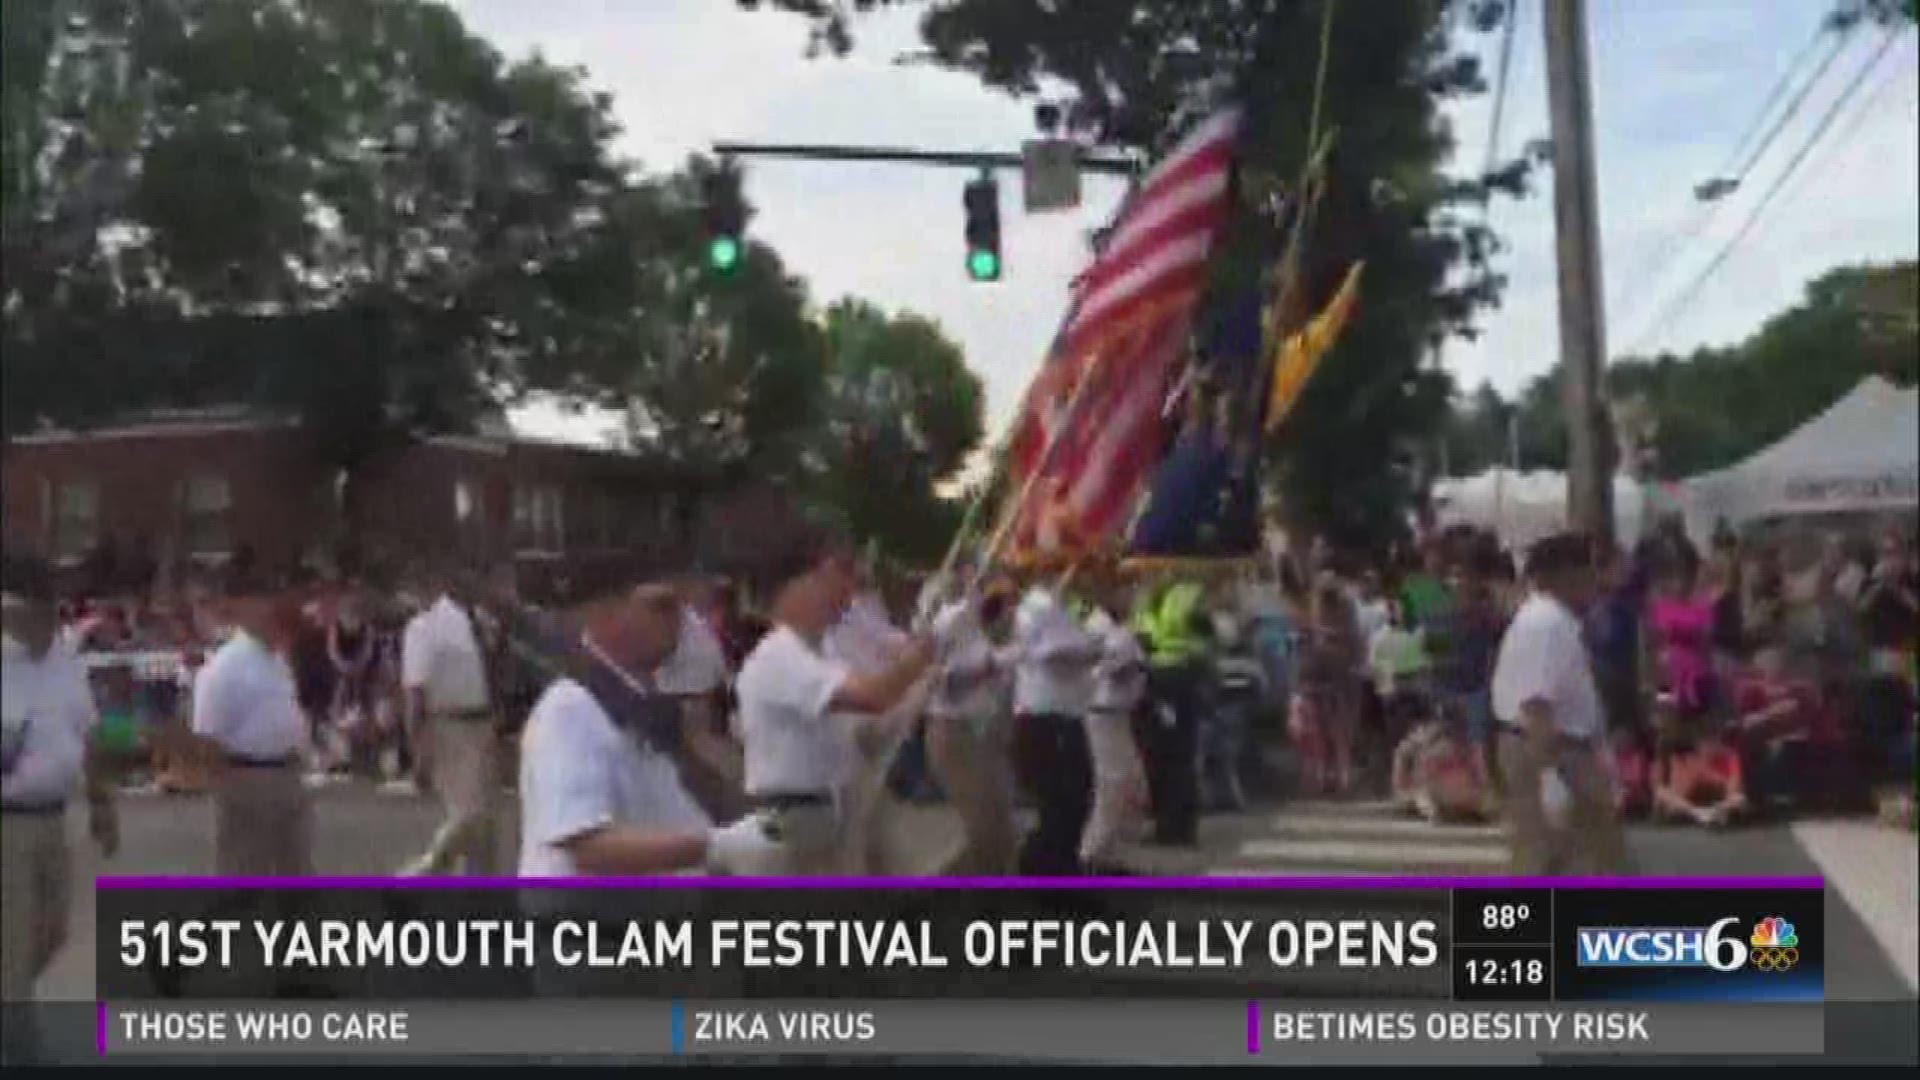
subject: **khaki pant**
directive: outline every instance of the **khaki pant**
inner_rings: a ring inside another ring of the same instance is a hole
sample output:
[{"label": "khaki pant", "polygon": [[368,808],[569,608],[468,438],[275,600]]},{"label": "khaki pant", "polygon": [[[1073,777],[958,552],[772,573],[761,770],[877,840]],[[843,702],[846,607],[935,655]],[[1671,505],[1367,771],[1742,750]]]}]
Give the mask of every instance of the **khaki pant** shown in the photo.
[{"label": "khaki pant", "polygon": [[846,814],[838,806],[803,806],[775,810],[765,809],[753,812],[765,821],[778,843],[766,850],[764,858],[752,865],[724,867],[725,872],[740,876],[824,876],[851,872],[866,873],[863,863],[864,853],[849,848],[847,832],[849,824]]},{"label": "khaki pant", "polygon": [[1013,864],[1017,834],[1013,811],[1013,787],[1006,750],[998,736],[999,716],[980,730],[969,717],[933,716],[927,722],[927,747],[929,762],[953,810],[960,818],[966,843],[948,872],[964,876],[991,876],[1008,874]]},{"label": "khaki pant", "polygon": [[312,814],[310,798],[303,785],[300,770],[293,766],[267,767],[229,765],[220,776],[215,801],[215,872],[223,876],[306,876],[312,873]]},{"label": "khaki pant", "polygon": [[67,939],[69,918],[69,858],[63,814],[0,814],[0,999],[10,1003],[33,1000],[35,983]]},{"label": "khaki pant", "polygon": [[1623,835],[1616,814],[1611,782],[1596,750],[1588,748],[1561,753],[1557,762],[1571,796],[1565,828],[1556,828],[1546,817],[1541,800],[1541,777],[1545,769],[1557,763],[1542,755],[1533,741],[1515,733],[1502,733],[1498,745],[1498,763],[1504,783],[1504,809],[1514,875],[1526,876],[1557,874],[1616,875],[1630,872]]},{"label": "khaki pant", "polygon": [[1144,768],[1132,732],[1130,716],[1124,713],[1093,713],[1087,714],[1085,721],[1093,763],[1094,779],[1093,807],[1080,849],[1083,861],[1097,862],[1110,860],[1116,844],[1136,817],[1135,808],[1140,804],[1145,782]]},{"label": "khaki pant", "polygon": [[460,719],[433,717],[429,759],[432,787],[446,809],[447,816],[421,860],[422,868],[435,874],[458,870],[471,875],[491,875],[499,870],[500,787],[498,742],[489,719]]}]

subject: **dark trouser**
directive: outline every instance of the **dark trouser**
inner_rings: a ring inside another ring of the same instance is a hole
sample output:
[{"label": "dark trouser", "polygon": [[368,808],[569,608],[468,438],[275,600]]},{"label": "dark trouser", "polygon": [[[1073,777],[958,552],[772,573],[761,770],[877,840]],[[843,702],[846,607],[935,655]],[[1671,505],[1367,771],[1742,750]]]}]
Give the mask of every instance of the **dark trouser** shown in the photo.
[{"label": "dark trouser", "polygon": [[1797,804],[1802,798],[1802,780],[1810,774],[1808,747],[1803,740],[1780,740],[1769,742],[1762,741],[1743,748],[1742,761],[1746,792],[1750,804],[1758,810],[1765,811],[1781,804]]},{"label": "dark trouser", "polygon": [[1036,827],[1024,838],[1018,858],[1018,873],[1032,876],[1065,876],[1082,872],[1078,848],[1092,809],[1093,783],[1091,754],[1082,718],[1057,714],[1024,714],[1016,718],[1012,755],[1018,780],[1030,797],[1038,816]]},{"label": "dark trouser", "polygon": [[1594,670],[1596,686],[1601,699],[1609,732],[1641,733],[1645,728],[1637,664],[1597,664]]},{"label": "dark trouser", "polygon": [[1257,698],[1250,688],[1223,688],[1216,695],[1214,707],[1203,717],[1199,726],[1200,742],[1200,776],[1206,807],[1210,810],[1242,810],[1246,802],[1241,777],[1244,764],[1249,729],[1258,706]]},{"label": "dark trouser", "polygon": [[1198,736],[1204,668],[1196,662],[1174,667],[1156,667],[1150,672],[1148,705],[1138,713],[1136,733],[1142,751],[1157,842],[1187,844],[1197,840],[1198,808]]},{"label": "dark trouser", "polygon": [[1908,684],[1900,676],[1877,674],[1868,678],[1860,688],[1858,703],[1853,712],[1856,722],[1856,739],[1868,781],[1874,784],[1911,777],[1914,763],[1914,704]]}]

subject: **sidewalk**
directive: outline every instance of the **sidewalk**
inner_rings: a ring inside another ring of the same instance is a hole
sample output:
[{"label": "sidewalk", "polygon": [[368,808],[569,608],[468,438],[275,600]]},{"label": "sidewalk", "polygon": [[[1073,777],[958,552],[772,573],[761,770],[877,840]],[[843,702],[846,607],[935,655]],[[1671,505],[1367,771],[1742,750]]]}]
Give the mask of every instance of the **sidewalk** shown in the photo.
[{"label": "sidewalk", "polygon": [[1920,893],[1920,868],[1916,864],[1917,846],[1915,833],[1868,819],[1833,819],[1795,822],[1791,827],[1795,840],[1828,880],[1830,892],[1846,898],[1911,992],[1920,987],[1920,928],[1916,928],[1915,905]]}]

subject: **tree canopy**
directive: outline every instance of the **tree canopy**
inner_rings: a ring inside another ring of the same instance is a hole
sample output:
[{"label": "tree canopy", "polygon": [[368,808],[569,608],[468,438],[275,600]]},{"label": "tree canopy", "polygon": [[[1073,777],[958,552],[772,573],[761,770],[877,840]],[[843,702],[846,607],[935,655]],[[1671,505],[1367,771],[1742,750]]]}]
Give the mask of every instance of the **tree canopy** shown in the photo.
[{"label": "tree canopy", "polygon": [[821,474],[824,500],[836,507],[856,534],[875,538],[895,557],[919,560],[937,559],[960,522],[959,501],[939,497],[940,486],[956,478],[983,435],[983,389],[977,377],[964,364],[961,350],[933,323],[912,314],[891,316],[868,302],[844,299],[828,308],[823,319],[828,370],[826,421],[813,459]]},{"label": "tree canopy", "polygon": [[584,91],[580,74],[534,59],[508,64],[440,4],[303,0],[84,0],[70,5],[7,5],[5,289],[8,427],[163,400],[241,397],[280,403],[306,415],[349,461],[385,426],[456,426],[493,407],[501,393],[565,381],[565,368],[592,351],[594,323],[567,310],[597,298],[568,291],[608,222],[606,203],[623,179],[607,148],[615,129],[607,97]]},{"label": "tree canopy", "polygon": [[[887,488],[916,508],[932,505],[932,490],[910,490],[950,474],[978,437],[979,390],[953,344],[913,317],[880,318],[876,341],[829,350],[834,325],[863,323],[870,310],[851,304],[823,328],[800,281],[769,246],[755,241],[732,273],[715,273],[706,262],[703,205],[718,190],[746,206],[737,168],[697,156],[669,174],[648,173],[618,155],[611,98],[588,88],[585,73],[534,57],[510,61],[466,29],[453,9],[426,0],[75,0],[4,5],[0,156],[5,433],[85,424],[144,409],[243,402],[300,416],[321,453],[348,471],[413,431],[460,432],[533,391],[625,410],[633,449],[669,464],[690,496],[755,475],[844,498],[880,487],[806,472],[809,458],[881,475],[846,452],[848,423],[865,439],[906,441]],[[828,379],[837,364],[899,380],[888,409],[849,410]]]},{"label": "tree canopy", "polygon": [[[1613,400],[1638,399],[1650,413],[1654,435],[1653,471],[1666,478],[1681,478],[1733,464],[1774,442],[1828,406],[1870,374],[1909,384],[1920,378],[1920,264],[1836,268],[1809,283],[1801,302],[1767,320],[1752,336],[1733,346],[1698,349],[1686,356],[1627,357],[1612,362],[1606,373],[1607,392]],[[1492,410],[1518,409],[1521,461],[1526,468],[1564,468],[1566,449],[1558,369],[1540,375],[1510,404],[1486,387],[1458,406],[1449,427],[1450,464],[1455,474],[1470,474],[1505,458],[1504,443],[1487,443],[1484,418]]]}]

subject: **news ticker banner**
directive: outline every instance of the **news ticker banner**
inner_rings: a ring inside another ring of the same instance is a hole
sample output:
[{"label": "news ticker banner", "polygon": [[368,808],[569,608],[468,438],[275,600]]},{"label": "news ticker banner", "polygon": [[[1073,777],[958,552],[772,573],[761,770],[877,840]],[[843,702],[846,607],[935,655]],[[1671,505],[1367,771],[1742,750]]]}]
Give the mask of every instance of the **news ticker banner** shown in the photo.
[{"label": "news ticker banner", "polygon": [[[968,1053],[1067,1060],[1115,1060],[1158,1047],[1157,1060],[1206,1060],[1216,1051],[1244,1060],[1283,1047],[1358,1061],[1443,1050],[1464,1061],[1556,1053],[1809,1053],[1821,1050],[1824,977],[1823,891],[1820,879],[1427,879],[1380,882],[1351,879],[855,880],[765,881],[665,878],[561,888],[550,882],[364,879],[258,882],[103,878],[98,900],[99,1053],[114,1055],[258,1053],[334,1056],[515,1052],[631,1056],[758,1053],[921,1055]],[[1151,1001],[1157,1021],[1135,1028],[1123,1020]],[[1766,1004],[1767,1024],[1754,1024],[1751,1004]]]},{"label": "news ticker banner", "polygon": [[1825,1007],[1813,1004],[1512,1005],[1389,1001],[1213,1001],[1182,999],[1044,1000],[734,1000],[674,1001],[589,999],[438,1002],[152,1002],[99,1005],[96,1053],[109,1059],[170,1061],[551,1060],[650,1062],[691,1059],[743,1060],[794,1057],[897,1062],[961,1061],[1174,1064],[1517,1064],[1572,1057],[1813,1056],[1825,1047]]}]

